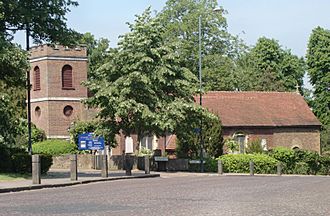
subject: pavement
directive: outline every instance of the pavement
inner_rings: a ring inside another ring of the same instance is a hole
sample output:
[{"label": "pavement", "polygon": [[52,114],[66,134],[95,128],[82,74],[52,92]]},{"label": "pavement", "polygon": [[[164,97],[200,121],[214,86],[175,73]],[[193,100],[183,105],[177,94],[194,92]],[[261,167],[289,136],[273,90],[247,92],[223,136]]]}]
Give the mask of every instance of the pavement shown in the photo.
[{"label": "pavement", "polygon": [[[32,179],[16,180],[4,181],[0,181],[0,193],[16,192],[28,190],[33,190],[45,188],[50,188],[63,187],[96,182],[112,181],[119,180],[129,179],[144,178],[152,178],[157,177],[168,178],[177,177],[218,176],[249,176],[249,174],[243,173],[226,173],[221,175],[216,173],[205,173],[183,172],[152,172],[149,174],[145,174],[144,171],[136,170],[132,170],[132,176],[127,176],[124,170],[109,171],[108,178],[101,177],[101,170],[78,170],[78,181],[71,181],[69,171],[65,169],[52,169],[46,174],[41,177],[41,184],[32,184]],[[273,174],[255,174],[255,176],[278,176]],[[288,175],[297,177],[300,175]]]},{"label": "pavement", "polygon": [[32,184],[32,179],[16,180],[4,181],[0,181],[0,193],[16,192],[20,191],[41,189],[44,188],[48,188],[63,187],[82,184],[86,184],[96,182],[112,181],[119,180],[128,179],[145,178],[149,178],[160,177],[160,174],[158,173],[145,174],[144,171],[132,170],[132,176],[127,176],[124,170],[114,171],[109,171],[107,178],[101,177],[101,170],[78,170],[78,181],[70,181],[70,174],[68,170],[60,169],[54,169],[49,171],[46,175],[41,176],[41,184]]}]

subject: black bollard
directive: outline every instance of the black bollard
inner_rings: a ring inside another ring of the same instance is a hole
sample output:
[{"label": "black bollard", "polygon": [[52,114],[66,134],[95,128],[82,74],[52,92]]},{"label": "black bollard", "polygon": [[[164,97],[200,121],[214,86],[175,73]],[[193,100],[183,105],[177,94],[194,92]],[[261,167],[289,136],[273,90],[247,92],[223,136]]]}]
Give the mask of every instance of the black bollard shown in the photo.
[{"label": "black bollard", "polygon": [[133,164],[132,163],[132,156],[130,154],[126,154],[125,157],[125,164],[126,174],[127,176],[131,176],[132,174],[132,172],[131,172]]}]

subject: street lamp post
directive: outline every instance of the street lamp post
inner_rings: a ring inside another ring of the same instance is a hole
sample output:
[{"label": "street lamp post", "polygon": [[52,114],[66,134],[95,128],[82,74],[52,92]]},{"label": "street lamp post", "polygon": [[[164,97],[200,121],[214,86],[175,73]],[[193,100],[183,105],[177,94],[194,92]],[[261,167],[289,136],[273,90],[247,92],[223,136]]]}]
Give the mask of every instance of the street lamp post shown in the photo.
[{"label": "street lamp post", "polygon": [[[31,133],[32,135],[31,126],[31,87],[30,76],[30,72],[28,69],[27,74],[27,104],[28,110],[27,114],[28,120],[28,151],[31,156],[32,154],[32,146]],[[29,44],[30,31],[28,23],[26,26],[26,51],[29,52],[30,47]]]},{"label": "street lamp post", "polygon": [[[200,98],[200,105],[202,108],[202,54],[201,47],[202,49],[201,41],[202,37],[201,32],[202,19],[201,15],[199,15],[198,23],[199,46],[199,65],[198,63],[199,69],[199,80],[200,88],[199,86]],[[201,146],[200,153],[200,171],[203,172],[204,172],[204,161],[203,156],[204,148],[203,129],[202,130],[203,122],[203,115],[201,112],[200,121],[200,128],[199,132],[200,138],[200,148]],[[221,8],[218,7],[213,9],[213,12],[221,12]]]},{"label": "street lamp post", "polygon": [[[200,87],[199,85],[200,99],[200,105],[202,108],[202,65],[201,46],[201,15],[200,15],[198,20],[199,22],[198,28],[199,36],[199,74],[199,81]],[[204,172],[203,155],[204,144],[203,141],[203,128],[202,130],[203,122],[203,116],[201,112],[200,121],[200,129],[199,133],[200,137],[200,148],[201,146],[200,153],[200,171],[203,172]]]}]

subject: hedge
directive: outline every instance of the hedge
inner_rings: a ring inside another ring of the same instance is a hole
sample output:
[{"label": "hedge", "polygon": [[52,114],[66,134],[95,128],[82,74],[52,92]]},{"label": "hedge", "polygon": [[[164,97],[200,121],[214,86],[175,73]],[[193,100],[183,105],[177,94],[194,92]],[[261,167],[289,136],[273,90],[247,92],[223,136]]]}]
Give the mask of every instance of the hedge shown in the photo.
[{"label": "hedge", "polygon": [[48,140],[41,142],[33,144],[32,148],[33,154],[44,154],[49,155],[56,156],[64,154],[72,154],[77,152],[77,148],[76,144],[69,143],[68,141],[62,140],[50,139],[52,140]]},{"label": "hedge", "polygon": [[222,161],[223,165],[223,170],[224,172],[235,173],[249,173],[249,165],[250,161],[254,161],[254,167],[255,173],[266,174],[272,174],[276,173],[276,169],[278,162],[277,160],[267,155],[263,154],[228,154],[222,156],[217,159]]},{"label": "hedge", "polygon": [[282,163],[283,167],[283,173],[290,174],[311,174],[315,175],[318,174],[325,175],[329,175],[330,171],[330,157],[326,155],[320,156],[317,152],[305,150],[294,150],[283,147],[276,147],[269,152],[269,156],[273,157]]},{"label": "hedge", "polygon": [[[0,156],[1,160],[0,167],[0,172],[11,173],[9,172],[20,173],[31,173],[32,167],[32,162],[31,157],[24,149],[16,148],[9,148],[5,146],[1,145],[0,146]],[[52,156],[48,155],[41,155],[41,171],[42,173],[46,173],[49,169],[52,164]]]}]

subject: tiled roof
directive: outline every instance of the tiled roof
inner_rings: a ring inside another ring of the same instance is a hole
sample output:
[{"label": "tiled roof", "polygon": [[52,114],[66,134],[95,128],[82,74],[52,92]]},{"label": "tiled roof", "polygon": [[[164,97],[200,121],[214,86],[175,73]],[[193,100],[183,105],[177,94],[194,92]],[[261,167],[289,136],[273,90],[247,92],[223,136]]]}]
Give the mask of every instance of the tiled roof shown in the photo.
[{"label": "tiled roof", "polygon": [[[202,97],[203,101],[203,106],[208,108],[211,111],[219,116],[223,126],[227,127],[248,126],[269,126],[273,127],[290,126],[320,126],[319,120],[315,117],[302,96],[296,93],[290,92],[235,92],[215,91],[213,92],[209,92]],[[195,97],[197,103],[199,101],[199,97]]]}]

